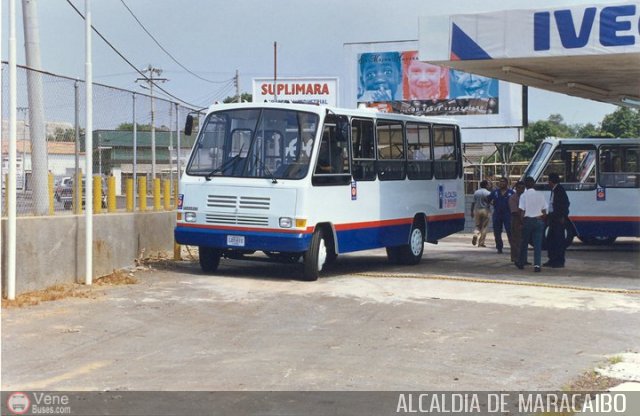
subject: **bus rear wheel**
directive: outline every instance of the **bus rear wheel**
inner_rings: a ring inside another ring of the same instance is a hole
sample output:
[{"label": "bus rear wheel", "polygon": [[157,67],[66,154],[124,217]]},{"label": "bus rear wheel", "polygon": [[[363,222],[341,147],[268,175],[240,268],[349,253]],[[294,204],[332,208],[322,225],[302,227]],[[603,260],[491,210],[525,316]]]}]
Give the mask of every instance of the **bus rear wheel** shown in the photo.
[{"label": "bus rear wheel", "polygon": [[219,265],[220,261],[221,254],[220,250],[214,249],[214,248],[199,246],[199,261],[201,269],[204,273],[214,273],[217,269]]},{"label": "bus rear wheel", "polygon": [[416,222],[412,226],[409,239],[409,244],[396,247],[387,247],[387,255],[390,262],[395,264],[410,265],[417,265],[421,260],[424,249],[424,231]]},{"label": "bus rear wheel", "polygon": [[327,262],[328,257],[328,249],[329,245],[325,237],[324,232],[321,228],[317,228],[314,233],[308,250],[304,253],[303,266],[304,267],[302,279],[306,281],[315,281],[319,278],[320,273]]}]

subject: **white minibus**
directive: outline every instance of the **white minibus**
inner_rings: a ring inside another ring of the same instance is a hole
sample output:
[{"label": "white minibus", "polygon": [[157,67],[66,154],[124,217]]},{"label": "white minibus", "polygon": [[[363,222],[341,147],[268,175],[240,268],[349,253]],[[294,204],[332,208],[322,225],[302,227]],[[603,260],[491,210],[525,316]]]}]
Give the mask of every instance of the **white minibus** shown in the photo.
[{"label": "white minibus", "polygon": [[199,246],[201,269],[206,272],[215,272],[222,258],[252,258],[248,255],[260,250],[273,259],[303,263],[302,280],[316,280],[324,267],[342,253],[385,247],[390,261],[397,264],[417,264],[422,257],[424,241],[433,243],[464,228],[464,197],[460,132],[458,126],[450,120],[380,113],[368,109],[352,110],[313,105],[272,103],[214,104],[204,119],[181,181],[175,237],[178,243]]},{"label": "white minibus", "polygon": [[525,171],[524,176],[532,176],[537,182],[536,189],[549,190],[547,182],[549,173],[554,172],[559,174],[562,185],[567,192],[570,203],[570,221],[567,226],[566,235],[568,245],[576,235],[582,241],[589,244],[611,244],[620,236],[640,237],[640,139],[623,138],[613,139],[569,138],[547,138],[542,143]]}]

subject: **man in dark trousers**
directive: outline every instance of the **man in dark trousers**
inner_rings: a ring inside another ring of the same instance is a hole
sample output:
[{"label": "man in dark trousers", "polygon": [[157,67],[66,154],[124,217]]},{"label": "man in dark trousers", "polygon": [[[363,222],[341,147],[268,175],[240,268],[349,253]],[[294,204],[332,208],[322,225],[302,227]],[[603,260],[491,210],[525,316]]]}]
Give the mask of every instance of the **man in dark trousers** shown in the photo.
[{"label": "man in dark trousers", "polygon": [[508,187],[508,181],[506,177],[501,177],[499,181],[499,187],[491,192],[488,198],[489,203],[494,207],[492,219],[493,225],[493,229],[497,252],[502,254],[504,245],[502,238],[502,234],[503,226],[511,246],[512,243],[511,228],[511,214],[509,206],[509,198],[516,192]]},{"label": "man in dark trousers", "polygon": [[568,220],[569,210],[570,203],[565,189],[559,184],[560,180],[558,173],[550,173],[548,179],[549,185],[551,189],[551,194],[547,219],[548,221],[548,235],[547,237],[548,261],[543,265],[554,268],[561,268],[565,266],[565,252],[566,248],[565,227]]}]

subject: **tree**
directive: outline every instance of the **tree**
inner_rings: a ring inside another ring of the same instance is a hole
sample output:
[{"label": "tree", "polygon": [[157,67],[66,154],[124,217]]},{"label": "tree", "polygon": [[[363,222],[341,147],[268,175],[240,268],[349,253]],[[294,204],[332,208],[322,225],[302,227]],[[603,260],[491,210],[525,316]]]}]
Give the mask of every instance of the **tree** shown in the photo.
[{"label": "tree", "polygon": [[548,119],[534,122],[529,124],[525,131],[525,137],[524,142],[517,144],[514,149],[512,160],[516,161],[523,160],[530,160],[540,144],[546,137],[569,137],[573,136],[573,130],[565,124],[561,115],[557,114],[551,114]]},{"label": "tree", "polygon": [[620,107],[611,114],[606,115],[603,120],[601,130],[604,132],[608,133],[613,137],[621,137],[625,138],[636,137],[640,137],[640,109],[634,109],[627,107]]},{"label": "tree", "polygon": [[575,132],[574,136],[582,138],[601,138],[612,137],[611,135],[600,130],[598,127],[591,123],[585,124],[578,124],[571,126]]},{"label": "tree", "polygon": [[[241,93],[240,97],[242,102],[252,102],[252,94],[246,93]],[[230,103],[237,102],[237,95],[233,95],[235,96],[230,96],[226,97],[223,101],[223,103]]]},{"label": "tree", "polygon": [[[116,130],[133,131],[133,123],[127,122],[119,124],[116,128]],[[144,124],[136,123],[137,127],[137,131],[151,131],[151,124]],[[156,131],[170,131],[170,128],[166,126],[162,125],[163,126],[156,126]]]},{"label": "tree", "polygon": [[[68,128],[64,129],[60,127],[56,127],[53,134],[47,135],[47,141],[54,142],[75,142],[75,128]],[[80,129],[80,135],[84,134],[84,129]]]}]

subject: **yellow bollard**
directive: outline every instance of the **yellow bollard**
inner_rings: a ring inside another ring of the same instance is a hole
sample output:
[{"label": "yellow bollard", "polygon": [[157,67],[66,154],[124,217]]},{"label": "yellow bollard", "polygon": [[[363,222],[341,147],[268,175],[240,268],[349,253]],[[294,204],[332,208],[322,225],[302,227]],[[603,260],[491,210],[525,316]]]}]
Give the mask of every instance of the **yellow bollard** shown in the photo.
[{"label": "yellow bollard", "polygon": [[93,209],[95,214],[102,213],[102,186],[101,177],[96,175],[97,176],[93,176]]},{"label": "yellow bollard", "polygon": [[139,177],[138,191],[139,195],[139,202],[138,206],[140,211],[146,211],[147,209],[147,184],[146,177]]},{"label": "yellow bollard", "polygon": [[174,181],[174,207],[177,208],[178,204],[178,185],[179,183],[177,179],[175,180]]},{"label": "yellow bollard", "polygon": [[181,253],[181,245],[177,243],[174,240],[174,260],[182,260]]},{"label": "yellow bollard", "polygon": [[171,210],[171,182],[168,178],[163,181],[164,195],[164,210],[169,211],[167,210]]},{"label": "yellow bollard", "polygon": [[49,173],[48,176],[49,199],[49,213],[50,215],[54,215],[54,177],[52,173]]},{"label": "yellow bollard", "polygon": [[134,198],[133,191],[133,178],[127,178],[125,183],[126,205],[126,211],[129,212],[133,212],[133,202]]},{"label": "yellow bollard", "polygon": [[160,211],[161,207],[161,182],[159,178],[155,178],[153,181],[153,195],[154,207],[154,211]]},{"label": "yellow bollard", "polygon": [[82,181],[83,177],[82,172],[79,172],[77,177],[73,184],[74,188],[72,191],[73,197],[73,205],[74,213],[78,215],[82,213],[83,191]]},{"label": "yellow bollard", "polygon": [[110,213],[116,212],[116,182],[114,176],[109,176],[107,179],[107,211]]}]

